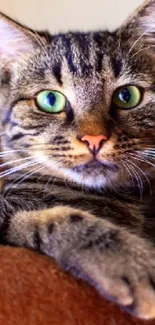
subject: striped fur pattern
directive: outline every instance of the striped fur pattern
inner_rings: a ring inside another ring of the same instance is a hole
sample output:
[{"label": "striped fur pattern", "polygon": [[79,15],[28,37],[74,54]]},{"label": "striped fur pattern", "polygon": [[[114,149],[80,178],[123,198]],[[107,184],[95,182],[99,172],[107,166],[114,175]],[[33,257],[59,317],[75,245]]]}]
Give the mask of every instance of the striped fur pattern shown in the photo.
[{"label": "striped fur pattern", "polygon": [[[0,234],[1,243],[23,246],[38,250],[55,258],[62,268],[86,280],[106,297],[140,318],[149,319],[155,317],[155,224],[154,220],[155,204],[155,180],[154,175],[155,137],[155,99],[154,30],[155,0],[145,2],[121,28],[112,33],[105,31],[84,33],[80,32],[52,35],[45,33],[37,33],[20,25],[3,15],[0,15],[0,63],[1,81],[0,88],[1,134],[1,157],[3,161],[0,176],[4,183],[0,196]],[[36,104],[36,93],[46,89],[62,92],[68,98],[65,110],[61,113],[52,115],[39,110]],[[112,100],[114,92],[117,88],[130,84],[138,85],[142,90],[143,95],[140,103],[136,108],[128,110],[116,109]],[[98,153],[98,160],[93,160],[87,144],[79,139],[85,135],[98,136],[102,134],[107,138]]]}]

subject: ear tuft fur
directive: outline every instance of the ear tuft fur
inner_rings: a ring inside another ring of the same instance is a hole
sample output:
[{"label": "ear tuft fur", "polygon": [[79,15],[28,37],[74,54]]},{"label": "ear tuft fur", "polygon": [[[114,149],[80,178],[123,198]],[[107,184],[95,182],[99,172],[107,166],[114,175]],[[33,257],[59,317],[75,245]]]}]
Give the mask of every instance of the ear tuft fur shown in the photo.
[{"label": "ear tuft fur", "polygon": [[23,27],[19,24],[10,19],[4,15],[0,13],[0,57],[8,58],[12,60],[12,59],[17,57],[19,55],[26,52],[30,52],[33,50],[35,43],[33,39],[32,33],[27,29]]}]

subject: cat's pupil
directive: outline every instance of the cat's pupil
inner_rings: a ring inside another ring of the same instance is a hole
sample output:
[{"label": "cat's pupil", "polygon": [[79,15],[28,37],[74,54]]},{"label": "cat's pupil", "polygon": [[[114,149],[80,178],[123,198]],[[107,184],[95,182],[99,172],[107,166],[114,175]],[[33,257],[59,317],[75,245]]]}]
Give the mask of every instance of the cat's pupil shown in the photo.
[{"label": "cat's pupil", "polygon": [[119,100],[123,101],[124,103],[128,103],[131,99],[131,95],[130,91],[126,88],[122,90],[119,95]]},{"label": "cat's pupil", "polygon": [[56,102],[56,98],[54,94],[51,92],[47,95],[47,101],[50,106],[54,106],[55,102]]}]

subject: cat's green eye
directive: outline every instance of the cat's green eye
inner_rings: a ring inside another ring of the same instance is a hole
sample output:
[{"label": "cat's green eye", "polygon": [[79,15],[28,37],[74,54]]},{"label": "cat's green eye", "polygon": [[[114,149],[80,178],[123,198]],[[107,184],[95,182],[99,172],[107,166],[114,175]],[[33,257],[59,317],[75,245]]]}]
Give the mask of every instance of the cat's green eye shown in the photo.
[{"label": "cat's green eye", "polygon": [[128,85],[123,87],[122,87],[116,90],[113,96],[113,102],[118,108],[125,109],[130,109],[135,107],[141,102],[142,98],[142,94],[140,90],[137,86],[132,85]]},{"label": "cat's green eye", "polygon": [[37,94],[36,99],[37,107],[38,105],[39,109],[45,112],[53,114],[59,113],[63,111],[66,105],[66,97],[61,93],[57,91],[49,90],[44,90]]}]

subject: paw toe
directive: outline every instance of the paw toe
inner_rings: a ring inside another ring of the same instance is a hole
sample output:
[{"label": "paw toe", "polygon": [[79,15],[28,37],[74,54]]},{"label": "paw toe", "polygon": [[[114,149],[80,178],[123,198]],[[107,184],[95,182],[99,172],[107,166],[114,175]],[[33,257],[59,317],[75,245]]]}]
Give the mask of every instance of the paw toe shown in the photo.
[{"label": "paw toe", "polygon": [[151,286],[148,283],[148,286],[139,286],[136,291],[135,296],[135,305],[134,314],[138,317],[147,320],[154,318],[155,318],[155,293]]},{"label": "paw toe", "polygon": [[109,296],[110,300],[114,301],[115,302],[123,307],[133,304],[133,298],[129,287],[123,280],[119,279],[108,279],[104,285],[104,289],[107,296]]}]

